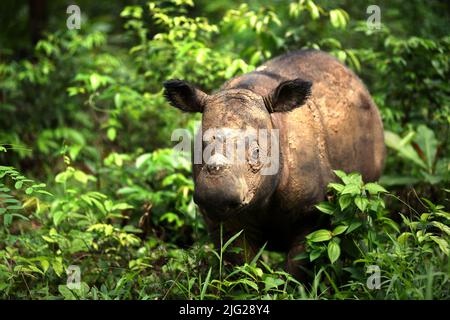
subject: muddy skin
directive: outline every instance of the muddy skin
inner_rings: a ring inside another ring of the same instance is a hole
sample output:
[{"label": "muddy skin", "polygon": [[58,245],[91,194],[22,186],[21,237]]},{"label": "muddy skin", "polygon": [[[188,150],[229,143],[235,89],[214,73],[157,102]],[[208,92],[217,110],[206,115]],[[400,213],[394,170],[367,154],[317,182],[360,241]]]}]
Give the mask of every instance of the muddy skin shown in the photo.
[{"label": "muddy skin", "polygon": [[[202,112],[202,129],[217,128],[279,129],[279,169],[273,175],[261,175],[261,169],[265,166],[248,162],[227,164],[212,161],[208,164],[194,164],[193,171],[195,186],[194,200],[199,207],[214,241],[220,243],[220,223],[223,223],[224,241],[241,230],[245,230],[235,244],[244,248],[244,254],[228,258],[236,264],[248,260],[267,242],[266,248],[287,253],[287,271],[299,278],[303,278],[299,265],[293,258],[304,250],[303,241],[305,235],[321,226],[314,205],[325,199],[327,183],[337,180],[332,170],[339,169],[348,172],[359,171],[366,182],[378,180],[382,172],[385,154],[382,122],[377,108],[365,86],[355,74],[333,57],[321,51],[305,50],[282,55],[263,64],[254,71],[229,80],[216,92],[210,95],[181,80],[171,80],[164,83],[166,97],[173,106],[187,112]],[[249,147],[248,158],[259,152],[259,140],[254,145]]]}]

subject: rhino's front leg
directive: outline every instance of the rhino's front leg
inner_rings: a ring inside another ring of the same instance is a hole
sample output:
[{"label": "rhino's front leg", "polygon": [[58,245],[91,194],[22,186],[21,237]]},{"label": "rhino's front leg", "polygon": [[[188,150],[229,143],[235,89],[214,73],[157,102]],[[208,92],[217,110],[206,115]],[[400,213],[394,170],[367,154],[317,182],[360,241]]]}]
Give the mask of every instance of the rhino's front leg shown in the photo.
[{"label": "rhino's front leg", "polygon": [[305,252],[305,244],[302,243],[292,246],[287,255],[286,268],[287,272],[294,276],[294,278],[302,282],[308,281],[308,276],[305,270],[308,264],[307,260],[303,259],[296,259],[296,257]]},{"label": "rhino's front leg", "polygon": [[305,227],[305,230],[293,241],[289,251],[288,250],[286,265],[286,271],[293,275],[298,281],[303,282],[308,282],[311,278],[309,272],[306,270],[312,270],[312,266],[308,259],[299,259],[299,256],[306,251],[305,237],[313,230],[309,227]]}]

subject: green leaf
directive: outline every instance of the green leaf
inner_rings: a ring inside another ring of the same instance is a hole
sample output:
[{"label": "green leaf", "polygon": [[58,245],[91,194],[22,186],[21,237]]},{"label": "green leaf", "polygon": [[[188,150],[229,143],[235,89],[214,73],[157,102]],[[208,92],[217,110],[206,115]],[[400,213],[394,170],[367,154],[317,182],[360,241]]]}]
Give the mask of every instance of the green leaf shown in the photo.
[{"label": "green leaf", "polygon": [[211,275],[212,268],[210,267],[204,283],[202,288],[200,296],[200,300],[204,300],[205,295],[208,287]]},{"label": "green leaf", "polygon": [[423,169],[427,169],[427,166],[414,149],[410,143],[405,145],[401,138],[396,134],[392,132],[385,130],[385,142],[388,147],[393,149],[397,151],[401,157],[410,160]]},{"label": "green leaf", "polygon": [[440,222],[436,221],[432,221],[431,224],[437,228],[444,232],[448,235],[450,236],[450,227]]},{"label": "green leaf", "polygon": [[341,9],[335,9],[329,11],[330,19],[330,21],[333,27],[338,28],[345,28],[348,18],[348,14],[344,11]]},{"label": "green leaf", "polygon": [[45,190],[36,190],[37,193],[44,194],[49,196],[53,196],[54,195],[49,192]]},{"label": "green leaf", "polygon": [[94,73],[94,74],[91,75],[89,79],[90,79],[90,83],[91,87],[93,90],[94,91],[98,88],[100,84],[100,80],[98,75]]},{"label": "green leaf", "polygon": [[341,234],[347,230],[348,226],[342,225],[338,226],[332,231],[333,236],[335,236]]},{"label": "green leaf", "polygon": [[63,296],[65,300],[76,300],[77,298],[67,286],[68,285],[59,285],[58,288],[59,293]]},{"label": "green leaf", "polygon": [[408,185],[412,185],[416,184],[420,182],[420,179],[416,177],[411,176],[397,175],[384,175],[380,178],[379,182],[384,185],[387,186]]},{"label": "green leaf", "polygon": [[83,171],[77,170],[74,173],[74,178],[78,181],[84,184],[86,184],[88,181],[88,177]]},{"label": "green leaf", "polygon": [[255,282],[245,278],[243,278],[233,283],[238,283],[246,285],[250,287],[256,291],[258,292],[259,290],[258,286]]},{"label": "green leaf", "polygon": [[47,242],[51,243],[55,243],[58,242],[54,239],[48,236],[45,236],[45,235],[41,237]]},{"label": "green leaf", "polygon": [[390,227],[398,233],[400,232],[400,230],[396,222],[389,218],[385,217],[380,217],[379,220]]},{"label": "green leaf", "polygon": [[379,193],[388,193],[388,192],[385,188],[380,185],[376,183],[368,183],[363,187],[372,195],[376,195]]},{"label": "green leaf", "polygon": [[346,184],[341,193],[342,195],[346,194],[350,194],[354,195],[359,194],[361,190],[359,186],[355,184],[351,183],[353,184]]},{"label": "green leaf", "polygon": [[357,196],[354,200],[354,202],[360,211],[365,212],[366,209],[369,203],[369,200],[367,198],[359,196]]},{"label": "green leaf", "polygon": [[338,28],[340,27],[340,21],[338,17],[338,13],[337,10],[331,10],[329,13],[330,17],[330,21],[333,26],[333,27]]},{"label": "green leaf", "polygon": [[339,197],[339,203],[341,210],[342,211],[346,209],[352,202],[352,198],[351,196],[347,194]]},{"label": "green leaf", "polygon": [[417,133],[415,139],[414,139],[422,151],[425,157],[426,163],[428,169],[428,173],[431,173],[433,166],[437,150],[438,142],[433,131],[424,125],[419,125],[417,129]]},{"label": "green leaf", "polygon": [[267,241],[259,250],[257,254],[255,255],[250,263],[251,266],[256,266],[256,263],[264,251],[265,248],[267,244]]},{"label": "green leaf", "polygon": [[11,225],[13,216],[10,214],[4,214],[3,217],[3,222],[5,227],[9,227]]},{"label": "green leaf", "polygon": [[334,173],[342,180],[343,180],[343,178],[347,177],[347,175],[344,171],[340,170],[333,170]]},{"label": "green leaf", "polygon": [[115,204],[111,209],[111,211],[118,210],[124,210],[131,209],[135,208],[133,206],[126,203],[117,203],[119,204]]},{"label": "green leaf", "polygon": [[242,229],[241,231],[234,235],[224,244],[222,248],[221,247],[222,252],[225,252],[226,248],[236,239],[240,236],[243,231]]},{"label": "green leaf", "polygon": [[15,188],[17,189],[21,189],[23,184],[23,181],[19,180],[21,181],[17,181],[15,184]]},{"label": "green leaf", "polygon": [[10,205],[12,206],[7,206],[6,209],[9,210],[19,210],[23,209],[22,205]]},{"label": "green leaf", "polygon": [[439,247],[444,254],[448,256],[449,254],[449,247],[448,243],[445,239],[435,236],[430,236],[431,240],[432,240],[436,243],[437,243]]},{"label": "green leaf", "polygon": [[328,188],[333,189],[339,192],[342,192],[343,188],[344,190],[344,186],[343,184],[335,183],[329,183],[328,186]]},{"label": "green leaf", "polygon": [[49,260],[43,259],[41,259],[40,261],[44,274],[47,271],[50,265],[48,261]]},{"label": "green leaf", "polygon": [[116,108],[120,109],[122,105],[122,100],[121,95],[120,93],[116,93],[114,97],[114,101]]},{"label": "green leaf", "polygon": [[332,264],[339,258],[341,252],[339,244],[334,241],[330,241],[328,244],[327,251],[329,259]]},{"label": "green leaf", "polygon": [[136,160],[135,164],[136,168],[140,169],[143,164],[152,159],[152,155],[151,153],[147,153],[139,156]]},{"label": "green leaf", "polygon": [[357,221],[352,223],[351,223],[346,232],[346,234],[348,234],[360,227],[362,224],[362,222]]},{"label": "green leaf", "polygon": [[332,237],[332,233],[328,230],[324,229],[320,229],[308,235],[306,238],[312,242],[321,242],[330,240]]},{"label": "green leaf", "polygon": [[286,282],[283,280],[278,278],[270,277],[272,276],[267,276],[264,281],[265,285],[265,291],[267,291],[273,288],[277,288],[279,286],[284,284]]},{"label": "green leaf", "polygon": [[310,13],[311,18],[314,20],[320,17],[320,13],[318,8],[313,1],[309,0],[307,0],[306,7],[307,9]]},{"label": "green leaf", "polygon": [[399,237],[398,235],[397,241],[402,244],[405,244],[406,242],[409,237],[413,237],[413,234],[409,232],[406,232],[402,233]]},{"label": "green leaf", "polygon": [[310,254],[310,262],[314,261],[315,260],[321,256],[322,252],[321,250],[313,250]]},{"label": "green leaf", "polygon": [[55,226],[59,225],[60,222],[65,218],[67,214],[65,212],[61,211],[58,211],[53,214],[53,222]]},{"label": "green leaf", "polygon": [[116,137],[117,133],[116,129],[112,127],[108,128],[107,132],[107,136],[110,141],[114,141]]},{"label": "green leaf", "polygon": [[331,203],[325,202],[323,202],[315,206],[318,210],[324,213],[331,215],[333,214],[335,209],[334,207]]}]

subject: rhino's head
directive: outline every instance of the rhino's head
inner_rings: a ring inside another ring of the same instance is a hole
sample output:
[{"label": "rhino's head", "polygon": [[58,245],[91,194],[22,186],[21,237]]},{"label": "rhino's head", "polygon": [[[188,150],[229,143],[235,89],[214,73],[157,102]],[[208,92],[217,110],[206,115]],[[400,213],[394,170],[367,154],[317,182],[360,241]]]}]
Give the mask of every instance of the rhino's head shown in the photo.
[{"label": "rhino's head", "polygon": [[186,82],[178,80],[171,80],[164,83],[166,98],[173,106],[186,112],[202,112],[202,140],[200,153],[204,155],[198,164],[194,162],[194,173],[195,187],[194,200],[210,217],[223,220],[247,207],[251,207],[269,198],[275,189],[279,178],[279,148],[278,133],[272,124],[271,113],[282,112],[287,112],[302,105],[310,94],[311,83],[298,79],[283,82],[274,90],[266,96],[261,96],[247,89],[232,89],[222,90],[210,96]]}]

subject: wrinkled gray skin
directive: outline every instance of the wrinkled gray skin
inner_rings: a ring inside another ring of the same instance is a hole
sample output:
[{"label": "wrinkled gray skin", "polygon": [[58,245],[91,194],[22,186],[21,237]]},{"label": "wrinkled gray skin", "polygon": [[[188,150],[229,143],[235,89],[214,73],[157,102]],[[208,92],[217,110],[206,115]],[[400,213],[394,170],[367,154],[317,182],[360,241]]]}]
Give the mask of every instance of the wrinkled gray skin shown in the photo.
[{"label": "wrinkled gray skin", "polygon": [[[302,275],[297,261],[292,259],[304,249],[301,242],[312,229],[319,227],[314,205],[325,199],[327,183],[337,179],[331,170],[360,171],[365,181],[376,181],[381,175],[385,154],[382,123],[377,108],[365,86],[355,74],[333,57],[321,51],[308,50],[293,52],[271,60],[249,73],[232,79],[225,83],[219,91],[208,95],[188,83],[178,80],[171,80],[164,83],[166,97],[173,106],[188,112],[203,112],[202,129],[226,127],[230,128],[279,129],[280,167],[276,175],[264,176],[260,174],[261,167],[248,162],[234,165],[223,165],[218,163],[194,165],[195,199],[207,223],[210,233],[219,244],[221,222],[225,239],[244,229],[237,243],[243,248],[244,255],[229,258],[238,263],[251,258],[266,241],[267,248],[287,252],[287,270],[298,277]],[[254,148],[248,152],[250,158],[255,152]]]}]

